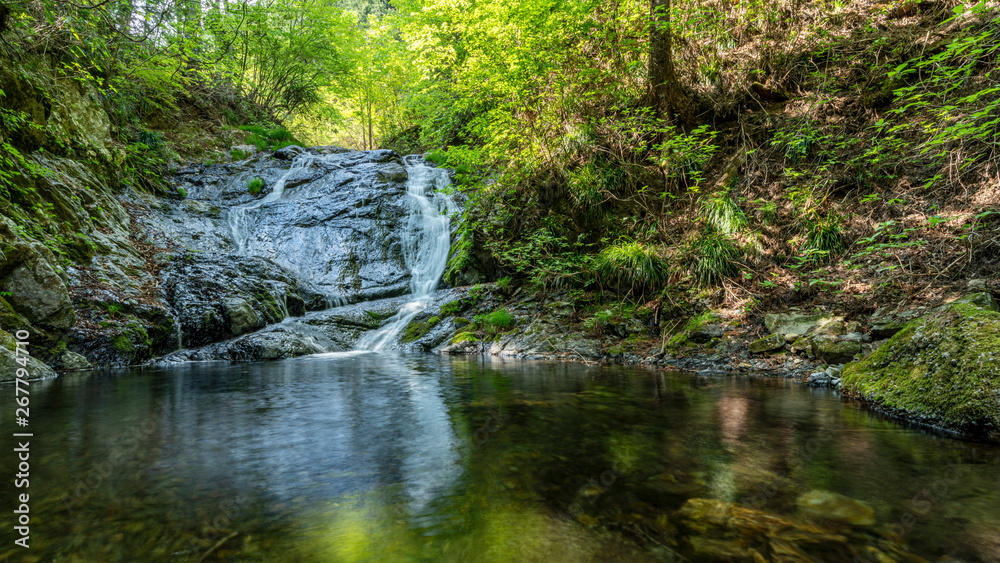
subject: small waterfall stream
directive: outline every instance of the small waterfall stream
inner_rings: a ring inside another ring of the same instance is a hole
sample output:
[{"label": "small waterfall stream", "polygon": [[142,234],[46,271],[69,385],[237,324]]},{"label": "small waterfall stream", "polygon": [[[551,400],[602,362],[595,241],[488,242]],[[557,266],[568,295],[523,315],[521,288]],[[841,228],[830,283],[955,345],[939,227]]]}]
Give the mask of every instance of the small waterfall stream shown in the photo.
[{"label": "small waterfall stream", "polygon": [[430,166],[419,156],[409,156],[405,161],[408,176],[406,202],[409,212],[400,236],[403,246],[405,264],[411,271],[410,285],[411,298],[385,326],[364,336],[357,344],[357,350],[380,351],[386,348],[416,315],[427,308],[431,301],[431,295],[438,283],[447,263],[450,249],[450,214],[455,208],[454,200],[442,190],[451,183],[447,170]]},{"label": "small waterfall stream", "polygon": [[290,167],[274,184],[271,192],[261,199],[248,204],[232,208],[228,215],[228,221],[235,249],[233,254],[245,256],[247,240],[249,234],[248,213],[259,208],[268,203],[278,200],[283,194],[287,179],[298,170],[308,167],[321,157],[306,152],[296,156]]}]

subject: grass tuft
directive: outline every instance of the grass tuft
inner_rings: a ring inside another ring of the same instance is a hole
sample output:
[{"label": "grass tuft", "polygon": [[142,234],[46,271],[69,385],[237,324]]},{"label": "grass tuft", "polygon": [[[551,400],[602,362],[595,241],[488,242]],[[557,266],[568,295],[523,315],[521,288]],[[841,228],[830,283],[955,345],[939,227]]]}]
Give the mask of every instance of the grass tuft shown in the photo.
[{"label": "grass tuft", "polygon": [[594,270],[597,279],[604,285],[614,287],[621,291],[635,291],[642,292],[657,289],[665,284],[669,277],[669,265],[657,252],[653,246],[633,241],[624,240],[605,248],[595,257]]},{"label": "grass tuft", "polygon": [[688,243],[685,261],[685,265],[698,284],[704,286],[716,284],[724,280],[735,276],[740,272],[742,254],[737,244],[727,236],[716,233],[704,233]]}]

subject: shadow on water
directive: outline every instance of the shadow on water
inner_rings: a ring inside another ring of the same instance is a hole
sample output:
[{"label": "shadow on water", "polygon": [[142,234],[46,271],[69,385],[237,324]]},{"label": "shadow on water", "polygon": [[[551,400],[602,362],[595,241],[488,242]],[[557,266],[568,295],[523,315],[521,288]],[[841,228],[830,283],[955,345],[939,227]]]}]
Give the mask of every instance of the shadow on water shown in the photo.
[{"label": "shadow on water", "polygon": [[[31,551],[0,547],[0,557],[95,561],[350,561],[361,560],[538,561],[675,560],[741,560],[756,551],[768,560],[797,549],[816,561],[835,561],[846,554],[939,557],[965,561],[1000,561],[1000,449],[914,431],[841,403],[833,393],[794,386],[785,380],[713,379],[626,368],[343,352],[262,364],[191,364],[92,377],[70,377],[32,384]],[[845,503],[824,516],[802,507],[803,494],[820,492]],[[874,511],[875,525],[855,522],[835,511],[856,507],[861,500]],[[2,387],[0,401],[5,413],[13,402],[13,387]],[[15,498],[13,482],[5,479],[2,495]],[[14,448],[8,433],[1,446]]]}]

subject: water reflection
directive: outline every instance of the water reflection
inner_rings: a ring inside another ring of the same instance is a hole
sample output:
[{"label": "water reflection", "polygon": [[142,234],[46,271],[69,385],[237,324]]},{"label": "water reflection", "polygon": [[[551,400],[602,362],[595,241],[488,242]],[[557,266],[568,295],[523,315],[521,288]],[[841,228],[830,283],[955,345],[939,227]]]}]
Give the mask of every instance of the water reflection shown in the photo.
[{"label": "water reflection", "polygon": [[[32,554],[43,559],[76,557],[85,561],[198,560],[207,555],[244,561],[413,560],[669,560],[677,553],[701,553],[739,531],[691,533],[691,498],[736,503],[759,525],[764,515],[836,532],[845,542],[824,549],[863,550],[892,538],[892,550],[980,562],[1000,559],[998,449],[911,430],[842,403],[830,392],[804,389],[783,381],[703,378],[620,368],[367,354],[327,354],[268,364],[194,364],[32,384]],[[852,527],[804,515],[796,500],[809,490],[841,495],[869,504],[879,523],[876,527]],[[13,387],[0,388],[0,416],[12,416]],[[771,557],[786,540],[776,537],[768,543],[744,545]],[[0,495],[14,497],[13,482],[5,482]],[[0,446],[13,447],[8,434]]]}]

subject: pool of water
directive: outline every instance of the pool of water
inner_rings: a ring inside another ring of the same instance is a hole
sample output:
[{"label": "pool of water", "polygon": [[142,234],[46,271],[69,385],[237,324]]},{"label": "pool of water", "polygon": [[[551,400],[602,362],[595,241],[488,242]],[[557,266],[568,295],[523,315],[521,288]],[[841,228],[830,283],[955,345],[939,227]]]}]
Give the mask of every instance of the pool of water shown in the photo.
[{"label": "pool of water", "polygon": [[[315,356],[262,364],[194,364],[92,376],[71,376],[31,384],[30,550],[15,547],[7,524],[0,557],[28,561],[644,561],[780,559],[790,553],[818,561],[858,560],[1000,561],[1000,448],[938,436],[876,417],[826,390],[809,389],[787,381],[741,377],[713,378],[630,368],[365,353]],[[22,490],[13,488],[15,438],[2,436],[5,508]],[[0,386],[0,414],[14,432],[14,388]],[[809,495],[835,499],[817,511],[802,504]],[[871,507],[875,523],[847,514],[859,506]]]}]

